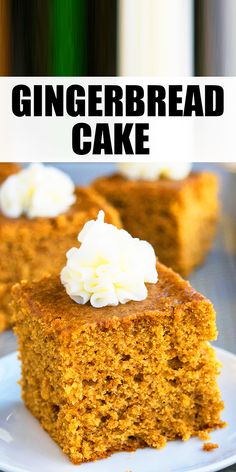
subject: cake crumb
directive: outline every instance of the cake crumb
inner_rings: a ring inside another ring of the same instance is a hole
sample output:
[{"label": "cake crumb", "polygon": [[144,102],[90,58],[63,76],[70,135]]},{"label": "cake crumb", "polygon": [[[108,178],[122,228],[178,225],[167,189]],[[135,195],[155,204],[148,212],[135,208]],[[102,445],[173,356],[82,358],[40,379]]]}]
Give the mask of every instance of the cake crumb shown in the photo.
[{"label": "cake crumb", "polygon": [[207,452],[209,452],[213,451],[213,450],[218,448],[220,446],[216,443],[212,443],[208,442],[209,443],[204,443],[202,449]]}]

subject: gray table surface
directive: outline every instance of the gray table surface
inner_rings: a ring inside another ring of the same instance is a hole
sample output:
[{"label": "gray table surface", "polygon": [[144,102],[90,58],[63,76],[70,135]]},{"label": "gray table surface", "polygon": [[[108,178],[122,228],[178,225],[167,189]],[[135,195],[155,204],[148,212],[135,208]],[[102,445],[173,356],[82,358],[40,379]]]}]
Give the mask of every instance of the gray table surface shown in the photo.
[{"label": "gray table surface", "polygon": [[[202,167],[213,170],[219,174],[221,182],[221,197],[222,205],[221,218],[214,246],[204,265],[195,271],[190,277],[190,281],[193,286],[213,301],[217,314],[217,322],[219,333],[218,339],[215,344],[236,354],[236,174],[227,172],[221,165],[211,164],[206,166],[197,165],[197,168]],[[112,172],[114,168],[113,164],[97,164],[63,164],[57,165],[71,175],[76,183],[84,185],[88,184],[94,177],[107,173]],[[16,341],[13,333],[9,331],[0,335],[0,357],[10,353],[16,350]],[[231,472],[236,471],[236,464],[223,471]]]}]

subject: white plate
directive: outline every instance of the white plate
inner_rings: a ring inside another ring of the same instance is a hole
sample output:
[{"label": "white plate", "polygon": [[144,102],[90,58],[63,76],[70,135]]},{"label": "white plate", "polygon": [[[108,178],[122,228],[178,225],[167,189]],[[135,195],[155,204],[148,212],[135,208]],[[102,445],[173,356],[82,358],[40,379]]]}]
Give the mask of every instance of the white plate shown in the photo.
[{"label": "white plate", "polygon": [[217,351],[218,358],[223,362],[223,368],[219,382],[225,404],[225,409],[223,417],[230,425],[211,434],[211,441],[219,444],[219,448],[207,453],[202,450],[203,443],[195,437],[186,442],[176,441],[171,442],[162,450],[147,449],[139,450],[134,453],[118,453],[106,459],[92,463],[83,464],[79,467],[72,465],[60,449],[43,430],[38,423],[25,408],[20,398],[20,389],[16,382],[20,375],[20,367],[15,353],[0,359],[0,470],[14,472],[71,472],[77,470],[81,472],[185,472],[208,472],[217,471],[236,462],[236,356],[218,348]]}]

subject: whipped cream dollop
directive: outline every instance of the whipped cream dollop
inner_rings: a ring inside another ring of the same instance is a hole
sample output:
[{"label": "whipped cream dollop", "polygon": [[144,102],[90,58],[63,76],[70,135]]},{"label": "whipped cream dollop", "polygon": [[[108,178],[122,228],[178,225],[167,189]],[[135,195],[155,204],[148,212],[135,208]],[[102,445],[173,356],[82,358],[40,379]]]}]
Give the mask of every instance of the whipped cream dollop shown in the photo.
[{"label": "whipped cream dollop", "polygon": [[3,183],[0,188],[0,209],[3,214],[11,218],[16,218],[25,215],[29,218],[38,217],[54,217],[66,211],[75,202],[76,198],[74,194],[75,187],[70,177],[60,170],[54,167],[36,163],[30,165],[16,174],[9,176]]},{"label": "whipped cream dollop", "polygon": [[154,162],[152,163],[118,163],[117,166],[119,173],[124,176],[131,180],[148,180],[153,181],[162,177],[171,179],[175,180],[179,180],[183,179],[187,177],[191,170],[191,163],[166,163]]},{"label": "whipped cream dollop", "polygon": [[67,253],[67,263],[61,273],[61,281],[70,297],[79,304],[84,304],[90,301],[91,305],[97,308],[109,305],[114,306],[126,303],[131,300],[139,301],[144,300],[147,296],[147,288],[145,283],[156,283],[158,279],[156,267],[156,259],[153,247],[147,242],[134,238],[126,231],[122,229],[118,229],[113,225],[104,222],[104,212],[99,210],[97,220],[91,220],[86,223],[78,236],[78,240],[82,243],[80,247],[70,249]]}]

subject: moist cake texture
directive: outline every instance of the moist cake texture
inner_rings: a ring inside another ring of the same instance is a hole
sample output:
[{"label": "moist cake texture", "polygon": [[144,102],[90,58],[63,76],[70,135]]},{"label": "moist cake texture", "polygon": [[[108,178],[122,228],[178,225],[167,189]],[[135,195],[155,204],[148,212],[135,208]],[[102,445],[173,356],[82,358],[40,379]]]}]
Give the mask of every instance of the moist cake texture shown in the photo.
[{"label": "moist cake texture", "polygon": [[67,212],[56,217],[49,218],[43,217],[30,219],[24,216],[15,219],[7,217],[0,213],[0,331],[11,326],[11,320],[9,304],[11,288],[12,284],[19,282],[23,279],[37,280],[48,274],[59,274],[66,260],[66,252],[73,246],[78,244],[77,238],[78,234],[88,219],[96,218],[97,214],[100,209],[104,210],[106,217],[106,221],[119,227],[121,225],[117,211],[108,204],[105,199],[92,189],[80,187],[75,189],[76,201]]},{"label": "moist cake texture", "polygon": [[223,426],[220,416],[223,406],[216,380],[220,369],[213,350],[208,341],[216,338],[215,313],[211,303],[171,270],[157,262],[159,278],[158,284],[148,284],[148,297],[143,301],[95,309],[90,304],[78,305],[67,295],[58,277],[47,277],[36,283],[24,283],[13,286],[13,308],[22,366],[22,397],[29,410],[75,464],[106,457],[116,451],[132,451],[139,447],[161,448],[170,440],[178,438],[185,440]]},{"label": "moist cake texture", "polygon": [[218,218],[219,207],[217,195],[218,191],[218,180],[215,174],[206,172],[192,173],[186,178],[182,180],[159,179],[155,181],[130,180],[118,174],[97,179],[93,185],[98,192],[106,197],[109,202],[119,211],[124,228],[134,236],[146,240],[152,244],[161,262],[183,275],[187,275],[197,266],[202,263],[211,246],[216,229],[216,225]]}]

